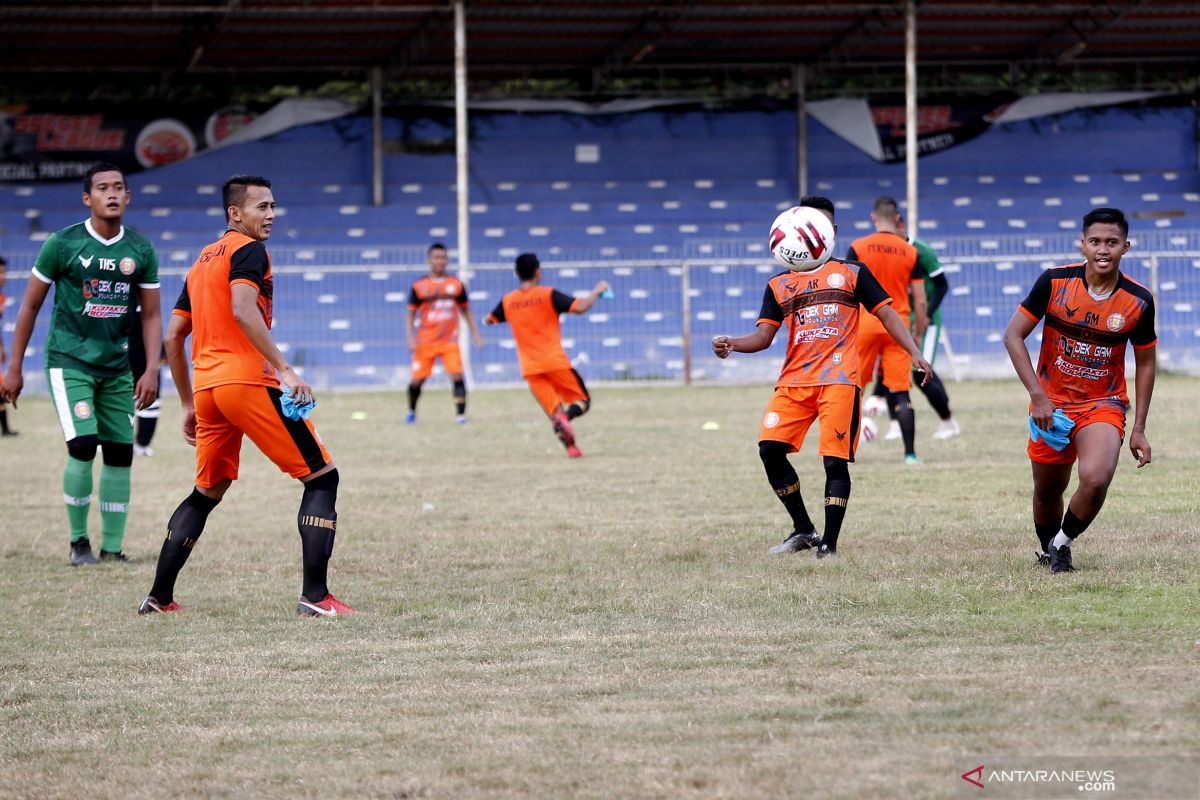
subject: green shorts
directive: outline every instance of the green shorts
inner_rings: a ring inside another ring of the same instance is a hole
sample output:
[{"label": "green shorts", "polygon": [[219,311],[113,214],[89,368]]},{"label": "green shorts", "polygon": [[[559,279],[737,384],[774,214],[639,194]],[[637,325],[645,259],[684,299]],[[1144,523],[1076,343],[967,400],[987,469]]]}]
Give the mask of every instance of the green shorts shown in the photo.
[{"label": "green shorts", "polygon": [[127,371],[116,377],[100,377],[73,368],[47,368],[46,373],[52,399],[66,442],[87,435],[97,435],[100,441],[118,444],[132,444],[134,433],[134,383],[131,373]]}]

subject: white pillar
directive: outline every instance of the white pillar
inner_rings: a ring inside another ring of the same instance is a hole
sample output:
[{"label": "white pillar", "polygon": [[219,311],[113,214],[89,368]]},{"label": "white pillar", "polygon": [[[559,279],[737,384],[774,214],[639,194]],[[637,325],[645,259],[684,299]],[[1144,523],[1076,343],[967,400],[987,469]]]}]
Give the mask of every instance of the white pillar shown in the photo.
[{"label": "white pillar", "polygon": [[373,203],[375,207],[381,207],[384,203],[383,133],[382,128],[382,96],[383,74],[382,68],[377,66],[372,68],[370,72],[370,83],[372,103],[372,175]]},{"label": "white pillar", "polygon": [[454,8],[455,82],[457,202],[458,258],[458,270],[467,270],[470,264],[469,249],[468,147],[466,42],[464,0],[456,0]]},{"label": "white pillar", "polygon": [[806,92],[807,70],[805,65],[794,65],[793,78],[797,94],[797,105],[796,109],[798,174],[798,199],[808,194],[808,152],[806,114]]},{"label": "white pillar", "polygon": [[905,217],[909,234],[913,237],[918,236],[918,193],[917,102],[916,45],[916,0],[906,0],[905,51],[906,134],[906,163],[907,207]]}]

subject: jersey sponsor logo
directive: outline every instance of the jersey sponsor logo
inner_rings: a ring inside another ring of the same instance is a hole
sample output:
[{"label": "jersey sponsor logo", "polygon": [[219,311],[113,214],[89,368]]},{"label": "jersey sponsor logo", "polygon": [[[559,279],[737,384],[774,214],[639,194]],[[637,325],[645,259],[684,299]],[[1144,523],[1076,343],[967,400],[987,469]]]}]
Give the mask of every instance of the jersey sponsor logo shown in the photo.
[{"label": "jersey sponsor logo", "polygon": [[90,404],[86,401],[81,400],[74,404],[73,409],[73,413],[76,419],[85,420],[89,419],[92,415],[92,410]]},{"label": "jersey sponsor logo", "polygon": [[116,259],[100,257],[99,259],[98,268],[103,271],[116,271],[117,267]]},{"label": "jersey sponsor logo", "polygon": [[1108,368],[1091,368],[1075,364],[1067,361],[1060,355],[1056,359],[1054,363],[1055,367],[1061,372],[1066,375],[1091,381],[1098,381],[1111,374]]},{"label": "jersey sponsor logo", "polygon": [[770,429],[776,427],[780,421],[780,416],[777,412],[771,411],[764,416],[763,423],[763,427]]},{"label": "jersey sponsor logo", "polygon": [[1121,330],[1125,324],[1125,317],[1119,313],[1113,313],[1107,319],[1106,323],[1109,330],[1116,332]]},{"label": "jersey sponsor logo", "polygon": [[136,263],[134,259],[129,257],[126,257],[121,259],[118,266],[119,270],[123,275],[128,276],[132,275],[136,269]]},{"label": "jersey sponsor logo", "polygon": [[106,299],[115,299],[129,294],[131,286],[128,282],[115,282],[107,280],[92,279],[82,282],[81,289],[85,299],[98,298],[107,295],[116,295]]},{"label": "jersey sponsor logo", "polygon": [[845,284],[845,276],[839,273],[834,273],[828,276],[827,281],[828,285],[832,288],[838,289],[843,287]]},{"label": "jersey sponsor logo", "polygon": [[85,259],[83,255],[79,255],[78,258],[83,268],[86,269],[90,268],[94,258],[94,256],[90,256]]},{"label": "jersey sponsor logo", "polygon": [[118,305],[102,304],[89,302],[84,305],[83,312],[86,316],[97,319],[109,319],[122,317],[128,312],[128,305]]},{"label": "jersey sponsor logo", "polygon": [[803,329],[797,330],[793,340],[793,344],[811,343],[815,341],[835,338],[840,335],[840,329],[835,326],[825,326],[815,329]]}]

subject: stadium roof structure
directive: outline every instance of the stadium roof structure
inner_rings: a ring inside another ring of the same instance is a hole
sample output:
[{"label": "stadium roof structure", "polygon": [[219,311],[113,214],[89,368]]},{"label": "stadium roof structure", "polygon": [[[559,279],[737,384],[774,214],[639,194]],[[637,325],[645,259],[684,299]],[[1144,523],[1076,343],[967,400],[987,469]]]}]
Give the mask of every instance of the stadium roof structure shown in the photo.
[{"label": "stadium roof structure", "polygon": [[[425,0],[112,0],[104,3],[63,0],[8,0],[0,5],[0,72],[65,74],[150,73],[166,76],[231,76],[362,75],[365,70],[382,66],[387,77],[441,80],[453,75],[453,2]],[[748,0],[469,0],[465,8],[469,65],[472,82],[718,68],[766,72],[805,63],[813,74],[902,65],[904,61],[904,2]],[[918,61],[926,67],[1034,64],[1048,69],[1112,64],[1179,65],[1200,63],[1200,3],[1159,0],[1068,0],[977,2],[925,0],[918,5]]]}]

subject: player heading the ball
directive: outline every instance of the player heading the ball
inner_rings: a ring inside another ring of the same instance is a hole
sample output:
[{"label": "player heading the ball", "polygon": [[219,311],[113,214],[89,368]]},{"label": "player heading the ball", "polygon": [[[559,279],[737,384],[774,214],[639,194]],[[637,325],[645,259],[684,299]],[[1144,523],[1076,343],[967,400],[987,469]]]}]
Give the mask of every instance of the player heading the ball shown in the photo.
[{"label": "player heading the ball", "polygon": [[[755,332],[740,337],[718,336],[712,340],[713,353],[723,359],[733,352],[754,353],[768,348],[781,327],[787,327],[788,339],[784,365],[761,422],[758,450],[771,486],[791,517],[793,531],[770,552],[780,554],[816,548],[817,559],[834,555],[852,487],[847,463],[853,462],[859,434],[861,387],[858,342],[860,307],[869,310],[907,353],[918,370],[930,369],[900,316],[890,308],[892,300],[864,264],[830,257],[837,237],[833,203],[826,197],[810,196],[778,217],[770,232],[770,247],[777,261],[788,269],[769,279]],[[798,477],[787,456],[798,451],[812,422],[820,421],[820,449],[826,475],[824,535],[819,537],[805,507]]]}]

